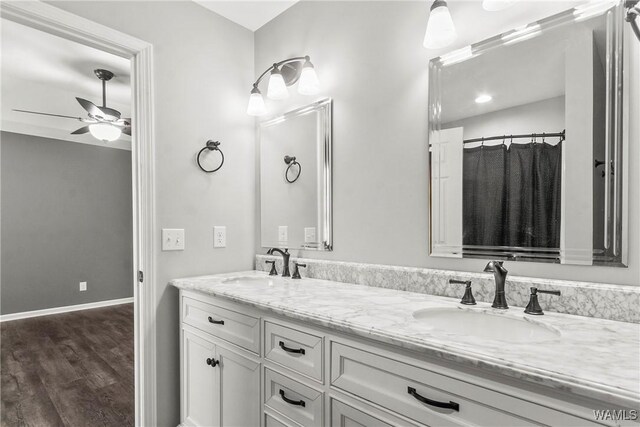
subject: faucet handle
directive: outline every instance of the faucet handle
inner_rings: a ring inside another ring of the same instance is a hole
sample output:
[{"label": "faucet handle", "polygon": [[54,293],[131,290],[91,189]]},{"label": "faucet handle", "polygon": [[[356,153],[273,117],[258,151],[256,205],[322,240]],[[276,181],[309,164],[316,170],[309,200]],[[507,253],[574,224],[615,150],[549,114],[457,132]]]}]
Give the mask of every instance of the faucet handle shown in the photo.
[{"label": "faucet handle", "polygon": [[528,314],[535,315],[543,315],[544,313],[538,301],[538,293],[545,294],[549,294],[559,296],[561,295],[561,292],[556,290],[540,290],[534,286],[530,288],[531,293],[530,296],[530,300],[525,309],[524,312]]},{"label": "faucet handle", "polygon": [[292,277],[292,279],[301,279],[301,276],[299,272],[299,267],[303,267],[303,268],[307,267],[307,265],[302,263],[294,262],[294,271]]},{"label": "faucet handle", "polygon": [[271,268],[269,274],[271,276],[279,275],[276,269],[275,260],[268,260],[264,262],[267,264],[271,264]]},{"label": "faucet handle", "polygon": [[462,284],[466,285],[464,294],[460,302],[461,304],[470,305],[476,305],[476,301],[472,293],[471,280],[462,281],[464,280],[449,279],[449,283],[454,284]]}]

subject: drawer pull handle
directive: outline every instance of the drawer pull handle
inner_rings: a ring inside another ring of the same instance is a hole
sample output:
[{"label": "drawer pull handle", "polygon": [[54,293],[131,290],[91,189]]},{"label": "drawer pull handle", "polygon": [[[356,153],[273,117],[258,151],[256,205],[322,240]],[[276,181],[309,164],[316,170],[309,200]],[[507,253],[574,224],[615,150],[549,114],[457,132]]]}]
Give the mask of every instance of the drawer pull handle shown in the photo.
[{"label": "drawer pull handle", "polygon": [[280,389],[279,392],[280,395],[282,399],[283,400],[288,403],[292,405],[300,406],[305,407],[306,405],[304,401],[302,400],[296,401],[289,399],[285,396],[285,394],[284,390]]},{"label": "drawer pull handle", "polygon": [[302,348],[298,349],[294,349],[286,347],[283,341],[280,341],[279,344],[280,348],[284,350],[285,352],[292,353],[300,354],[304,355],[305,354],[305,350]]},{"label": "drawer pull handle", "polygon": [[455,411],[459,411],[459,404],[451,401],[447,402],[441,402],[429,399],[424,397],[417,393],[415,388],[411,387],[408,387],[408,393],[421,402],[431,406],[436,406],[434,407],[442,408],[451,409]]},{"label": "drawer pull handle", "polygon": [[208,318],[209,323],[215,324],[224,325],[224,320],[214,320],[210,315]]},{"label": "drawer pull handle", "polygon": [[214,367],[218,365],[219,363],[220,362],[212,358],[207,358],[206,361],[207,365],[211,365],[209,366]]}]

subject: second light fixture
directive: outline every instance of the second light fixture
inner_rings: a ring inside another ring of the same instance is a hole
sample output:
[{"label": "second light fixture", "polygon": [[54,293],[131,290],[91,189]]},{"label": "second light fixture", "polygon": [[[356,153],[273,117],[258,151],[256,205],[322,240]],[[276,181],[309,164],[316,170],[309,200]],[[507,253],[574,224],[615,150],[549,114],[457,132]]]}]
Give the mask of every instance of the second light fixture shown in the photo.
[{"label": "second light fixture", "polygon": [[314,95],[320,92],[319,81],[312,63],[311,64],[309,55],[302,57],[294,57],[275,63],[261,74],[258,79],[254,82],[250,96],[247,110],[247,114],[254,116],[260,116],[266,114],[267,110],[265,104],[262,94],[258,86],[262,79],[269,73],[269,79],[267,89],[267,97],[276,100],[281,100],[289,97],[288,87],[298,82],[298,93],[305,95]]}]

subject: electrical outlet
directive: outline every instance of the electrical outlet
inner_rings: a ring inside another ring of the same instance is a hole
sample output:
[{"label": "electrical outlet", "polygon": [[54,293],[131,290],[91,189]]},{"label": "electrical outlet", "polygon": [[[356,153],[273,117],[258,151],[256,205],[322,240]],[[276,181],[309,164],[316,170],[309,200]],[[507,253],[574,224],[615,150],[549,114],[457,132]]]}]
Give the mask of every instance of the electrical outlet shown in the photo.
[{"label": "electrical outlet", "polygon": [[214,248],[219,248],[226,247],[226,226],[214,226]]},{"label": "electrical outlet", "polygon": [[316,241],[316,228],[314,227],[305,227],[304,230],[304,239],[305,243],[315,243]]},{"label": "electrical outlet", "polygon": [[288,226],[279,226],[278,229],[278,241],[280,245],[288,243]]},{"label": "electrical outlet", "polygon": [[79,285],[79,291],[87,291],[87,282],[80,282]]},{"label": "electrical outlet", "polygon": [[184,229],[162,229],[162,251],[176,251],[185,249],[185,236]]}]

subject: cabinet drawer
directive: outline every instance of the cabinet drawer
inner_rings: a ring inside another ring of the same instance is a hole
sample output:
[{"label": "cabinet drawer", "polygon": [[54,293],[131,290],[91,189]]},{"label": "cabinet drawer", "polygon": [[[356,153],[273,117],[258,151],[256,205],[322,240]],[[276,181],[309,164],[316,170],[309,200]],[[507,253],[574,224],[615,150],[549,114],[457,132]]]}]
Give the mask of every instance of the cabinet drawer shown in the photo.
[{"label": "cabinet drawer", "polygon": [[192,299],[187,297],[183,297],[182,307],[183,317],[183,322],[213,335],[221,338],[255,353],[259,353],[260,323],[258,318],[243,314],[220,307]]},{"label": "cabinet drawer", "polygon": [[409,427],[413,427],[413,424],[402,421],[394,417],[387,416],[383,417],[377,415],[369,408],[365,407],[357,408],[335,399],[331,399],[331,427]]},{"label": "cabinet drawer", "polygon": [[[331,385],[368,400],[397,413],[402,414],[423,424],[443,426],[458,425],[524,426],[544,424],[563,425],[592,425],[585,420],[545,407],[513,397],[411,365],[337,343],[331,342]],[[459,405],[457,409],[436,407],[438,403]]]},{"label": "cabinet drawer", "polygon": [[323,338],[287,327],[267,321],[265,323],[265,358],[311,378],[322,383],[323,375]]},{"label": "cabinet drawer", "polygon": [[265,413],[265,427],[299,427],[299,425],[290,421],[288,422],[290,423],[285,423],[271,415],[272,414]]},{"label": "cabinet drawer", "polygon": [[265,406],[285,416],[299,424],[309,427],[314,426],[323,426],[323,393],[267,368],[265,371]]}]

